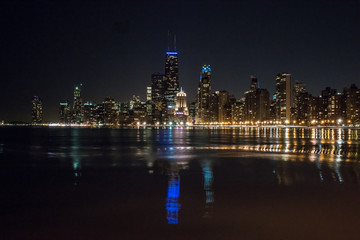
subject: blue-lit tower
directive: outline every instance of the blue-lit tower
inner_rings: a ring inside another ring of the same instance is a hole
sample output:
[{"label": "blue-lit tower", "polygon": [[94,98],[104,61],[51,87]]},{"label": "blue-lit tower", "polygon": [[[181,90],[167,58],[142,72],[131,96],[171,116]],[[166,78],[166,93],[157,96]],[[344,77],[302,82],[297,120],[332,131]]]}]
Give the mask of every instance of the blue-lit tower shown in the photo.
[{"label": "blue-lit tower", "polygon": [[176,95],[179,91],[179,84],[178,63],[178,53],[176,50],[176,38],[174,38],[174,51],[170,51],[170,50],[166,52],[165,71],[165,76],[164,93],[165,101],[167,109],[167,115],[169,116],[173,115],[174,111],[175,103],[176,99]]},{"label": "blue-lit tower", "polygon": [[210,65],[204,65],[202,68],[202,73],[201,71],[199,86],[198,85],[197,100],[196,123],[207,123],[211,121],[211,113],[210,109],[211,101],[211,70]]}]

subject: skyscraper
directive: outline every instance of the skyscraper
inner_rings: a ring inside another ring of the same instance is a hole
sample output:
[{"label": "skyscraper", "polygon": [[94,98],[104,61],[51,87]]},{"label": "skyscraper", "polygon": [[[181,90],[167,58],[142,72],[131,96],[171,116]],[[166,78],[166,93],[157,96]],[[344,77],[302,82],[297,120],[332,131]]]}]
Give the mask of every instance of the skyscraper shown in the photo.
[{"label": "skyscraper", "polygon": [[259,88],[259,85],[257,77],[256,77],[252,75],[251,77],[250,75],[251,80],[250,89],[250,91],[254,91]]},{"label": "skyscraper", "polygon": [[94,124],[98,123],[96,121],[95,115],[96,107],[94,103],[87,101],[89,102],[85,102],[83,106],[84,107],[84,111],[83,122],[87,124]]},{"label": "skyscraper", "polygon": [[321,91],[320,101],[319,112],[319,119],[321,124],[327,125],[331,125],[331,120],[335,120],[334,117],[334,103],[334,99],[337,94],[337,90],[329,87],[326,87],[325,89]]},{"label": "skyscraper", "polygon": [[310,111],[309,107],[310,97],[311,97],[307,91],[306,90],[306,86],[305,84],[298,81],[294,84],[293,93],[294,99],[293,108],[294,112],[293,115],[293,120],[296,120],[297,124],[309,124],[310,122]]},{"label": "skyscraper", "polygon": [[291,119],[291,75],[285,72],[277,75],[276,80],[276,92],[275,96],[276,116],[276,120],[281,122],[284,123],[290,123]]},{"label": "skyscraper", "polygon": [[210,108],[211,102],[211,70],[210,65],[203,65],[202,69],[199,86],[198,85],[197,100],[197,110],[196,123],[205,123],[210,122],[211,114]]},{"label": "skyscraper", "polygon": [[270,104],[269,93],[267,89],[258,88],[256,91],[256,121],[262,121],[269,120],[270,112]]},{"label": "skyscraper", "polygon": [[251,76],[250,90],[249,88],[249,90],[245,92],[245,110],[246,108],[245,115],[245,120],[251,122],[256,121],[256,115],[257,105],[256,92],[258,88],[258,81],[256,77],[255,76]]},{"label": "skyscraper", "polygon": [[42,103],[41,99],[37,96],[34,96],[32,99],[32,122],[33,124],[37,124],[42,122]]},{"label": "skyscraper", "polygon": [[234,97],[230,95],[227,91],[223,90],[217,92],[218,98],[218,122],[223,123],[230,123],[231,121],[231,98],[235,98]]},{"label": "skyscraper", "polygon": [[182,91],[182,88],[181,90],[176,96],[176,104],[174,113],[175,115],[175,121],[182,122],[186,122],[188,121],[189,111],[186,100],[186,93]]},{"label": "skyscraper", "polygon": [[153,106],[152,107],[152,120],[155,122],[161,122],[163,118],[161,117],[166,114],[165,113],[165,109],[167,106],[165,101],[164,94],[165,88],[164,90],[165,79],[165,75],[160,73],[155,73],[151,75],[151,102]]},{"label": "skyscraper", "polygon": [[108,126],[110,126],[116,124],[116,117],[117,119],[115,108],[115,100],[110,97],[106,97],[103,102],[104,116],[104,124]]},{"label": "skyscraper", "polygon": [[152,90],[151,86],[148,86],[146,92],[146,101],[151,101],[152,97]]},{"label": "skyscraper", "polygon": [[74,97],[73,114],[73,122],[78,124],[83,122],[83,101],[81,96],[81,92],[82,84],[79,85],[81,86],[76,86],[74,90]]},{"label": "skyscraper", "polygon": [[165,77],[163,74],[159,73],[155,73],[151,75],[151,100],[155,106],[156,109],[161,110],[163,106],[162,105],[164,102],[164,89]]},{"label": "skyscraper", "polygon": [[345,101],[346,107],[345,114],[347,121],[348,124],[359,124],[360,122],[360,90],[355,84],[351,84],[350,88],[346,88],[344,89]]},{"label": "skyscraper", "polygon": [[245,120],[249,122],[250,123],[255,123],[253,122],[268,120],[269,118],[270,113],[270,109],[269,92],[265,89],[263,89],[259,88],[259,84],[257,78],[253,76],[251,76],[251,80],[250,89],[246,92],[245,93],[245,106],[244,104],[245,112]]},{"label": "skyscraper", "polygon": [[175,50],[166,52],[165,73],[164,91],[164,95],[167,109],[167,115],[173,115],[174,110],[173,109],[175,106],[175,101],[176,95],[179,91],[179,86],[178,65],[178,54]]},{"label": "skyscraper", "polygon": [[60,102],[59,111],[59,119],[60,123],[67,124],[71,122],[71,106],[69,101],[67,100],[68,101]]}]

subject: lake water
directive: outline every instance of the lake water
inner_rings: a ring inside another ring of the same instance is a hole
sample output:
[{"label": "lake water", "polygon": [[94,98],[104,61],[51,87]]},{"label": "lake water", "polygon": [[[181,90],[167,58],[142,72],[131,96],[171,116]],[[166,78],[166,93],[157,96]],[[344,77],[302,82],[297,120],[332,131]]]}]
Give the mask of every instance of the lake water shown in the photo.
[{"label": "lake water", "polygon": [[360,218],[360,129],[339,128],[260,128],[214,129],[109,129],[0,127],[0,239],[212,239],[359,239],[358,226]]}]

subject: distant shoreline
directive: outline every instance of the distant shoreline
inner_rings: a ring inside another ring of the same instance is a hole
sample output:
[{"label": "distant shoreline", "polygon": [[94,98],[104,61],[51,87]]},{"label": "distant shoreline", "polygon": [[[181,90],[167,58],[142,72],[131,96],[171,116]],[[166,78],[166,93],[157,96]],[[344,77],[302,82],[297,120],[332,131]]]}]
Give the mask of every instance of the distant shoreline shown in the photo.
[{"label": "distant shoreline", "polygon": [[291,125],[199,125],[154,125],[150,124],[142,125],[136,126],[138,125],[125,125],[115,126],[95,125],[97,126],[89,125],[82,125],[72,124],[68,125],[55,123],[37,124],[30,124],[26,123],[16,124],[5,123],[0,125],[0,127],[26,127],[43,128],[47,127],[54,128],[52,127],[59,128],[97,128],[120,129],[153,129],[151,128],[158,129],[177,128],[212,129],[229,129],[252,128],[325,128],[348,129],[360,129],[360,126],[323,126],[319,125],[315,126]]}]

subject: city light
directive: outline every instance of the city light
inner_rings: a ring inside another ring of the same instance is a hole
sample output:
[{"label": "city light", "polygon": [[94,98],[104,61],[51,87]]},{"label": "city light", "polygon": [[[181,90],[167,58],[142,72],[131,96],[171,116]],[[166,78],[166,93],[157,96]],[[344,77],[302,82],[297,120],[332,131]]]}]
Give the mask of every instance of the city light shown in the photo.
[{"label": "city light", "polygon": [[[179,85],[177,51],[166,51],[165,74],[157,73],[151,75],[151,83],[146,88],[146,101],[141,101],[140,96],[133,95],[132,100],[125,102],[117,102],[110,97],[106,97],[103,102],[97,104],[90,101],[84,102],[83,97],[83,85],[79,84],[73,88],[73,102],[67,100],[59,102],[59,126],[75,127],[79,126],[100,127],[144,126],[148,127],[157,126],[162,122],[164,126],[178,125],[207,126],[224,126],[241,127],[241,125],[250,126],[283,125],[304,126],[322,126],[355,127],[360,125],[360,90],[354,84],[340,92],[328,87],[323,90],[319,96],[314,96],[308,93],[305,84],[298,82],[292,83],[292,74],[285,72],[277,74],[275,78],[275,93],[270,94],[268,90],[260,88],[259,80],[254,76],[250,76],[250,89],[244,92],[244,97],[236,99],[233,94],[225,90],[219,91],[212,91],[212,68],[208,65],[202,65],[200,79],[196,98],[189,104],[186,94]],[[32,125],[43,125],[42,108],[42,102],[38,96],[34,96],[32,103]]]}]

